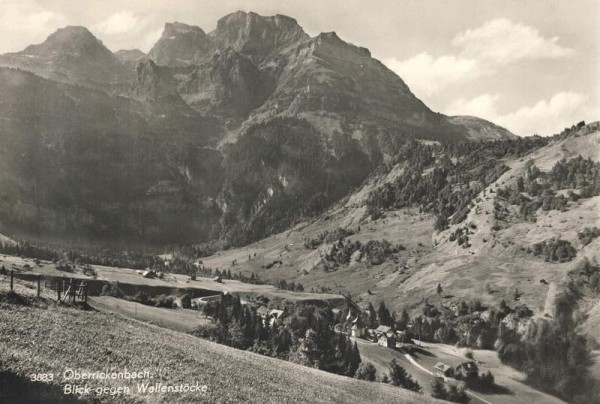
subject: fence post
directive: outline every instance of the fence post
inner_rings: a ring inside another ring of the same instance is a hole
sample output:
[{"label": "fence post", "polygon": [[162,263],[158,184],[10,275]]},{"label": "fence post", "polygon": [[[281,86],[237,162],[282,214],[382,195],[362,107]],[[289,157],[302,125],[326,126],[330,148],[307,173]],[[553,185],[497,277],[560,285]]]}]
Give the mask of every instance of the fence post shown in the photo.
[{"label": "fence post", "polygon": [[60,301],[61,299],[61,298],[62,280],[58,280],[57,285],[57,300]]},{"label": "fence post", "polygon": [[14,275],[14,270],[11,270],[10,279],[10,290],[13,291]]},{"label": "fence post", "polygon": [[37,286],[37,297],[39,298],[41,294],[41,275],[42,274],[38,275]]}]

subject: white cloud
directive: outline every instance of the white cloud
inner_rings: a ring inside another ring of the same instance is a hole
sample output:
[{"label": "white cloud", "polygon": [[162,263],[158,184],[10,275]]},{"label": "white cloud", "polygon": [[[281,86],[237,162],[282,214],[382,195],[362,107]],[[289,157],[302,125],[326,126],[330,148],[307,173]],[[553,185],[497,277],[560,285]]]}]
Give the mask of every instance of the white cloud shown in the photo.
[{"label": "white cloud", "polygon": [[54,30],[65,24],[65,19],[63,15],[49,10],[41,6],[37,2],[30,0],[22,0],[17,2],[2,2],[2,10],[0,13],[0,49],[4,52],[11,52],[23,50],[29,44],[42,42]]},{"label": "white cloud", "polygon": [[496,104],[500,97],[498,94],[483,94],[470,100],[460,99],[455,100],[447,109],[447,113],[454,115],[472,115],[486,119],[506,128],[518,135],[525,136],[536,134],[547,136],[559,132],[564,128],[585,119],[594,119],[594,112],[587,104],[587,98],[580,93],[564,91],[555,94],[549,99],[543,99],[529,106],[523,106],[512,112],[502,114],[498,112]]},{"label": "white cloud", "polygon": [[139,49],[145,52],[148,52],[161,36],[164,29],[165,28],[161,28],[154,30],[148,31],[143,37],[140,44]]},{"label": "white cloud", "polygon": [[491,75],[499,71],[502,66],[524,60],[531,60],[551,58],[562,58],[574,54],[573,50],[559,45],[557,37],[549,39],[543,37],[535,28],[520,24],[514,23],[506,19],[495,19],[485,23],[478,28],[470,29],[458,34],[453,38],[452,43],[458,50],[457,55],[449,54],[435,57],[427,53],[421,53],[409,59],[402,61],[392,58],[383,61],[386,65],[404,79],[411,89],[419,96],[429,97],[434,96],[442,90],[453,85],[458,85],[485,76]]},{"label": "white cloud", "polygon": [[434,95],[444,88],[450,85],[458,84],[468,78],[472,78],[481,74],[482,70],[478,69],[477,62],[472,59],[462,58],[448,55],[436,58],[427,53],[421,53],[405,61],[399,61],[395,58],[388,59],[384,61],[387,66],[405,80],[414,92],[428,96]]},{"label": "white cloud", "polygon": [[494,121],[498,116],[496,108],[496,103],[499,98],[499,94],[492,94],[486,93],[469,100],[462,98],[454,100],[446,110],[446,113],[450,115],[467,115],[474,116]]},{"label": "white cloud", "polygon": [[549,39],[542,37],[538,30],[532,27],[512,22],[503,18],[489,21],[477,28],[468,30],[459,34],[452,40],[452,44],[462,49],[461,54],[465,57],[470,57],[495,63],[506,64],[525,59],[563,58],[572,55],[574,51],[558,44],[558,36]]},{"label": "white cloud", "polygon": [[129,11],[122,11],[111,15],[101,22],[96,25],[99,32],[109,35],[117,35],[138,33],[142,31],[148,23],[148,19],[143,16],[135,14]]},{"label": "white cloud", "polygon": [[581,94],[572,92],[561,92],[556,94],[549,100],[541,100],[532,106],[523,106],[516,111],[499,117],[498,122],[500,125],[505,126],[515,133],[521,135],[530,135],[534,134],[545,135],[550,135],[560,131],[565,127],[570,126],[583,118],[585,114],[586,97]]}]

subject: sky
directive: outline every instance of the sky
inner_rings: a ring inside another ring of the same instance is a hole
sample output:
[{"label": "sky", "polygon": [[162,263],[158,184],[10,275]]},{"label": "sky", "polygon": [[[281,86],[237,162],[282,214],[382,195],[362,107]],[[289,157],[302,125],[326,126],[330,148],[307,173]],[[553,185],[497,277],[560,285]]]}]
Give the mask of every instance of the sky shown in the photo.
[{"label": "sky", "polygon": [[333,0],[217,0],[0,0],[0,53],[19,51],[33,43],[39,43],[58,28],[68,25],[85,25],[111,50],[138,48],[147,52],[160,36],[165,22],[177,21],[199,26],[207,32],[214,29],[219,18],[237,10],[252,11],[262,15],[284,14],[295,18],[309,35],[334,31],[344,40],[370,49],[373,55],[401,77],[416,95],[435,111],[451,115],[471,115],[490,120],[520,135],[550,135],[582,120],[589,122],[600,119],[600,0],[387,0],[383,1]]}]

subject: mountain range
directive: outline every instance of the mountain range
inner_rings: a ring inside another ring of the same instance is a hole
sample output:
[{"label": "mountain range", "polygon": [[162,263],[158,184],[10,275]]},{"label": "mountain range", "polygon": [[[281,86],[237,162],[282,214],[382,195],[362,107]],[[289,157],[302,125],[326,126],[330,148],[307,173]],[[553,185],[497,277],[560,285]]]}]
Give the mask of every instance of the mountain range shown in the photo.
[{"label": "mountain range", "polygon": [[447,144],[516,138],[509,131],[476,117],[449,117],[431,110],[411,92],[403,80],[370,54],[369,50],[343,41],[334,31],[310,37],[293,18],[280,15],[268,17],[237,11],[220,19],[212,32],[178,22],[165,24],[163,34],[147,54],[135,49],[112,52],[86,28],[69,26],[52,33],[43,43],[26,47],[23,51],[0,55],[0,140],[4,146],[0,152],[0,220],[6,233],[74,240],[104,240],[145,244],[195,243],[218,239],[225,245],[240,245],[280,231],[301,219],[324,211],[370,176],[378,165],[394,156],[411,138]]}]

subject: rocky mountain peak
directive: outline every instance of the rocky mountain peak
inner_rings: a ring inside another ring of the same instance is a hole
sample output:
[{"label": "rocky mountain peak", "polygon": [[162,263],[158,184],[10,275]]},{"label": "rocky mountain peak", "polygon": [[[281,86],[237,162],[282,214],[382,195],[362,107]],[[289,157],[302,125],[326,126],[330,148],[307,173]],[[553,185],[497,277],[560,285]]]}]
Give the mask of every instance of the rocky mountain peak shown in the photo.
[{"label": "rocky mountain peak", "polygon": [[168,36],[180,34],[186,34],[191,33],[195,34],[206,35],[204,31],[200,27],[178,22],[177,21],[170,23],[165,23],[164,30],[162,36]]},{"label": "rocky mountain peak", "polygon": [[199,27],[176,22],[172,23],[166,23],[165,27],[160,39],[152,48],[148,54],[148,57],[160,65],[173,66],[184,66],[192,64],[200,57],[204,56],[208,51],[211,45],[210,37]]},{"label": "rocky mountain peak", "polygon": [[218,48],[224,48],[231,47],[237,51],[248,55],[252,60],[259,62],[268,56],[300,40],[308,38],[308,36],[293,18],[281,15],[269,16],[262,16],[252,12],[247,13],[242,11],[238,11],[221,18],[218,22],[216,30],[211,33],[214,38]]},{"label": "rocky mountain peak", "polygon": [[333,51],[339,54],[340,57],[352,57],[353,55],[358,57],[371,58],[371,53],[367,48],[356,46],[347,42],[346,42],[339,37],[335,31],[329,32],[321,33],[314,38],[314,43],[319,47],[323,47],[329,51]]},{"label": "rocky mountain peak", "polygon": [[40,56],[49,56],[65,54],[71,55],[82,56],[102,57],[110,59],[114,58],[111,51],[106,48],[87,28],[79,26],[69,26],[59,29],[48,37],[43,43],[36,45],[30,45],[21,53]]},{"label": "rocky mountain peak", "polygon": [[147,55],[139,49],[123,49],[114,53],[118,60],[124,63],[136,63]]}]

